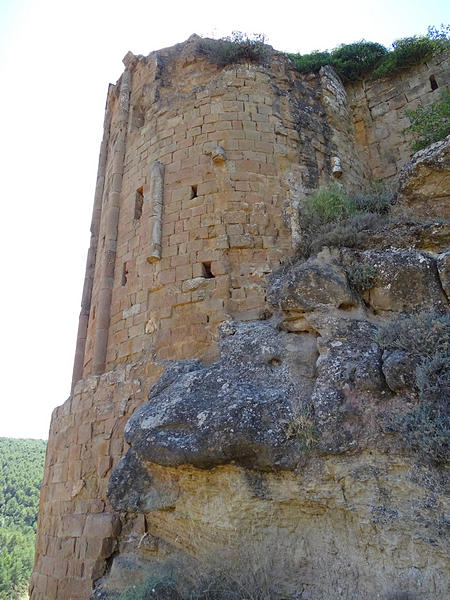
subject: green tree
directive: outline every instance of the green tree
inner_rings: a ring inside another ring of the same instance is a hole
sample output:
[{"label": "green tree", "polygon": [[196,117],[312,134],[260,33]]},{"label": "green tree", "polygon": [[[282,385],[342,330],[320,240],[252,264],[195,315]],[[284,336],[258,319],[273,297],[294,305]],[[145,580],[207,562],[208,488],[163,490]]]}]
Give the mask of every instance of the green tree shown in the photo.
[{"label": "green tree", "polygon": [[0,600],[17,600],[22,597],[27,588],[33,563],[39,494],[43,473],[45,456],[46,442],[39,440],[21,440],[5,438],[0,438]]}]

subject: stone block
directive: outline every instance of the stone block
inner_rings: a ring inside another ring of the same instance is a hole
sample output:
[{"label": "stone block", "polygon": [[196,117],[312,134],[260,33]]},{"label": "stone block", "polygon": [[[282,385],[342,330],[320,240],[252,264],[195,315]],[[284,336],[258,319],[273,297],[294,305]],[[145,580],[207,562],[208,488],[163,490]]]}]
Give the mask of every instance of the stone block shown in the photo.
[{"label": "stone block", "polygon": [[47,599],[48,598],[55,598],[57,597],[58,585],[58,581],[55,577],[49,577],[48,576],[45,590]]},{"label": "stone block", "polygon": [[84,444],[90,441],[91,437],[92,429],[91,423],[81,423],[78,428],[77,437],[77,443],[80,444]]},{"label": "stone block", "polygon": [[72,537],[79,537],[82,535],[86,519],[85,515],[77,514],[68,514],[62,516],[60,522],[58,533],[59,538]]},{"label": "stone block", "polygon": [[229,240],[230,248],[250,248],[254,247],[254,240],[252,235],[248,234],[244,234],[242,235],[230,235]]},{"label": "stone block", "polygon": [[106,513],[88,514],[87,516],[84,531],[84,536],[87,538],[94,537],[105,538],[116,537],[120,531],[120,520],[117,514]]}]

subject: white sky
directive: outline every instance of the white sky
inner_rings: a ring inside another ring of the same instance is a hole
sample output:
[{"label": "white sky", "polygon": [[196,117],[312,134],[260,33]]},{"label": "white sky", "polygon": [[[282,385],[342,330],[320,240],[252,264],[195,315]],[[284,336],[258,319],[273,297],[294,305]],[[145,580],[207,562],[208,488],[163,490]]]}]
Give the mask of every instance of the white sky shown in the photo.
[{"label": "white sky", "polygon": [[343,0],[258,2],[229,0],[221,3],[209,1],[78,0],[72,3],[61,0],[0,0],[0,134],[1,252],[2,260],[0,306],[2,318],[0,436],[46,438],[52,409],[66,400],[69,391],[99,150],[108,82],[116,82],[123,69],[121,60],[128,50],[141,55],[183,41],[192,34],[222,36],[234,30],[265,34],[270,44],[280,50],[305,53],[363,39],[389,44],[396,38],[426,32],[427,26],[450,22],[450,5],[443,0]]}]

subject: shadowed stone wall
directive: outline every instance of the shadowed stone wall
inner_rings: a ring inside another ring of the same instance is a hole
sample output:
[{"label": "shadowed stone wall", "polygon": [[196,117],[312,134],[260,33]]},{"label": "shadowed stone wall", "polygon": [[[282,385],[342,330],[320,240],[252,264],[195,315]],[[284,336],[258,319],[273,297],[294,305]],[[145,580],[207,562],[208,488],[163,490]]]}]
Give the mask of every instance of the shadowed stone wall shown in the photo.
[{"label": "shadowed stone wall", "polygon": [[[355,139],[357,147],[363,159],[369,166],[374,179],[391,179],[397,176],[401,168],[409,160],[411,153],[408,140],[401,132],[411,123],[405,115],[405,109],[414,110],[421,104],[425,106],[439,100],[440,92],[450,84],[450,73],[448,56],[444,54],[436,57],[426,63],[409,68],[396,76],[373,81],[361,81],[347,86],[348,99],[354,123]],[[433,75],[438,87],[434,90],[430,80]]]}]

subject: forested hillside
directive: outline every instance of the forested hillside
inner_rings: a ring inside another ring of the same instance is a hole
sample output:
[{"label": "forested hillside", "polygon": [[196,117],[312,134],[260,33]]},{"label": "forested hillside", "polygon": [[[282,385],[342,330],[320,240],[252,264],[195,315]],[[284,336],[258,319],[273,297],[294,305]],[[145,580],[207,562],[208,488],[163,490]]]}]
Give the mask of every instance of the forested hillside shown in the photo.
[{"label": "forested hillside", "polygon": [[39,492],[43,475],[46,442],[41,440],[27,440],[0,438],[0,600],[16,600],[24,597],[28,584],[28,580],[32,569],[39,498]]}]

